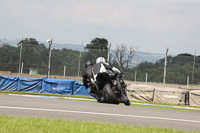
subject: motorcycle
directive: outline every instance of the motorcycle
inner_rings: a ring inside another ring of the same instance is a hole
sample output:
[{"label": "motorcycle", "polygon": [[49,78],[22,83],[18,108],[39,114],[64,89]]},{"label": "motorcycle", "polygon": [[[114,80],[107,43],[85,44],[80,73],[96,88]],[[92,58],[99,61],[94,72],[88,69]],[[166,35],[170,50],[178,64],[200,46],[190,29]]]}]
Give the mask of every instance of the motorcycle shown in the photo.
[{"label": "motorcycle", "polygon": [[96,78],[95,87],[94,85],[93,89],[95,93],[95,96],[92,97],[95,97],[97,100],[97,102],[102,103],[107,103],[116,104],[123,103],[128,106],[130,106],[130,102],[127,96],[126,89],[126,85],[123,79],[122,78],[123,75],[121,74],[115,74],[111,71],[107,70],[107,72],[102,73],[98,73],[98,74]]}]

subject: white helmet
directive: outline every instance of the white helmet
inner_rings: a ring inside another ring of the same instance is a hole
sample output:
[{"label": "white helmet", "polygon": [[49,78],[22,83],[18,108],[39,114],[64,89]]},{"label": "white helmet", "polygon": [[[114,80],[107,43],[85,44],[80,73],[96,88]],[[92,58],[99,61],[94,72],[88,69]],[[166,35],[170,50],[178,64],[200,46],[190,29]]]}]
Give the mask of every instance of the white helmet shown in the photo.
[{"label": "white helmet", "polygon": [[102,57],[98,57],[96,61],[96,64],[101,63],[106,63],[106,60]]}]

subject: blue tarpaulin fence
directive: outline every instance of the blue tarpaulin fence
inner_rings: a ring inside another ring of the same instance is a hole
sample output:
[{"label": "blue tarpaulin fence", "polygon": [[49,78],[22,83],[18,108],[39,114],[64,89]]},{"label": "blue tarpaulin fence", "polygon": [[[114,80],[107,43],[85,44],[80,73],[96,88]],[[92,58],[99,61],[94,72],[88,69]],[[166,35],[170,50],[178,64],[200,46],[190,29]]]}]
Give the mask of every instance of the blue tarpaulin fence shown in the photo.
[{"label": "blue tarpaulin fence", "polygon": [[73,91],[73,95],[87,96],[91,96],[90,93],[90,89],[87,89],[86,91],[84,84],[83,86],[83,82],[76,81],[75,83],[74,81]]},{"label": "blue tarpaulin fence", "polygon": [[87,96],[92,96],[90,95],[90,91],[89,89],[85,89],[85,87],[82,82],[81,82],[74,80],[57,79],[43,78],[34,78],[22,77],[4,76],[0,76],[0,90],[5,91],[12,91],[31,92],[43,93],[60,94],[72,95]]}]

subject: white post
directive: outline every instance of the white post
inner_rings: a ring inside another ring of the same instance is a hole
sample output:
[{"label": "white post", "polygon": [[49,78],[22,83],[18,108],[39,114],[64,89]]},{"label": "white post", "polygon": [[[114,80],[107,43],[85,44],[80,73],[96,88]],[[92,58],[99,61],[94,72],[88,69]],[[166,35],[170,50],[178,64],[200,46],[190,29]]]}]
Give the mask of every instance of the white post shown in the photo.
[{"label": "white post", "polygon": [[[21,62],[22,50],[22,41],[20,44],[20,53],[19,66],[19,73],[20,75],[21,67]],[[22,38],[22,40],[23,40],[23,39]]]},{"label": "white post", "polygon": [[148,73],[146,73],[146,83],[147,85],[148,77]]},{"label": "white post", "polygon": [[79,76],[80,71],[80,67],[81,55],[81,50],[80,53],[79,60],[78,73],[78,78]]},{"label": "white post", "polygon": [[49,58],[48,65],[47,78],[49,78],[50,73],[50,69],[51,55],[51,49],[52,41],[54,40],[50,39],[46,41],[48,42],[46,43],[49,43]]},{"label": "white post", "polygon": [[65,76],[66,66],[64,66],[64,72],[63,76]]},{"label": "white post", "polygon": [[[81,49],[80,51],[79,61],[78,70],[78,78],[80,75],[80,68],[81,56]],[[82,41],[81,48],[83,43]]]},{"label": "white post", "polygon": [[194,77],[193,79],[194,75],[195,64],[195,60],[196,52],[195,50],[194,60],[193,58],[193,64],[192,75],[192,79],[191,84],[193,84],[193,81]]},{"label": "white post", "polygon": [[107,58],[107,62],[109,65],[110,55],[110,54],[111,42],[109,46],[108,44],[108,53]]},{"label": "white post", "polygon": [[187,89],[189,89],[189,75],[187,78]]},{"label": "white post", "polygon": [[23,63],[22,61],[21,70],[21,75],[23,72]]},{"label": "white post", "polygon": [[164,70],[163,85],[165,86],[166,73],[167,60],[167,58],[168,48],[167,48],[165,57]]},{"label": "white post", "polygon": [[137,45],[136,52],[136,59],[137,57],[136,62],[135,75],[135,83],[137,80],[136,81],[137,76],[137,71],[138,59],[139,59],[137,51],[138,51],[138,47]]}]

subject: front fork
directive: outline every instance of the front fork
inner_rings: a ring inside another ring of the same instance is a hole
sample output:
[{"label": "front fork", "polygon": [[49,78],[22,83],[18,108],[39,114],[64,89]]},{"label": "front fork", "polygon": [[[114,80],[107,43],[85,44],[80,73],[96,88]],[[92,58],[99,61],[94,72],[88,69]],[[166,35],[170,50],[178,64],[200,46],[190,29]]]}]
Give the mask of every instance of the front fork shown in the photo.
[{"label": "front fork", "polygon": [[121,76],[122,75],[118,76],[117,75],[117,79],[115,85],[117,89],[121,94],[122,95],[126,95],[127,97],[126,90],[126,85],[124,81]]}]

